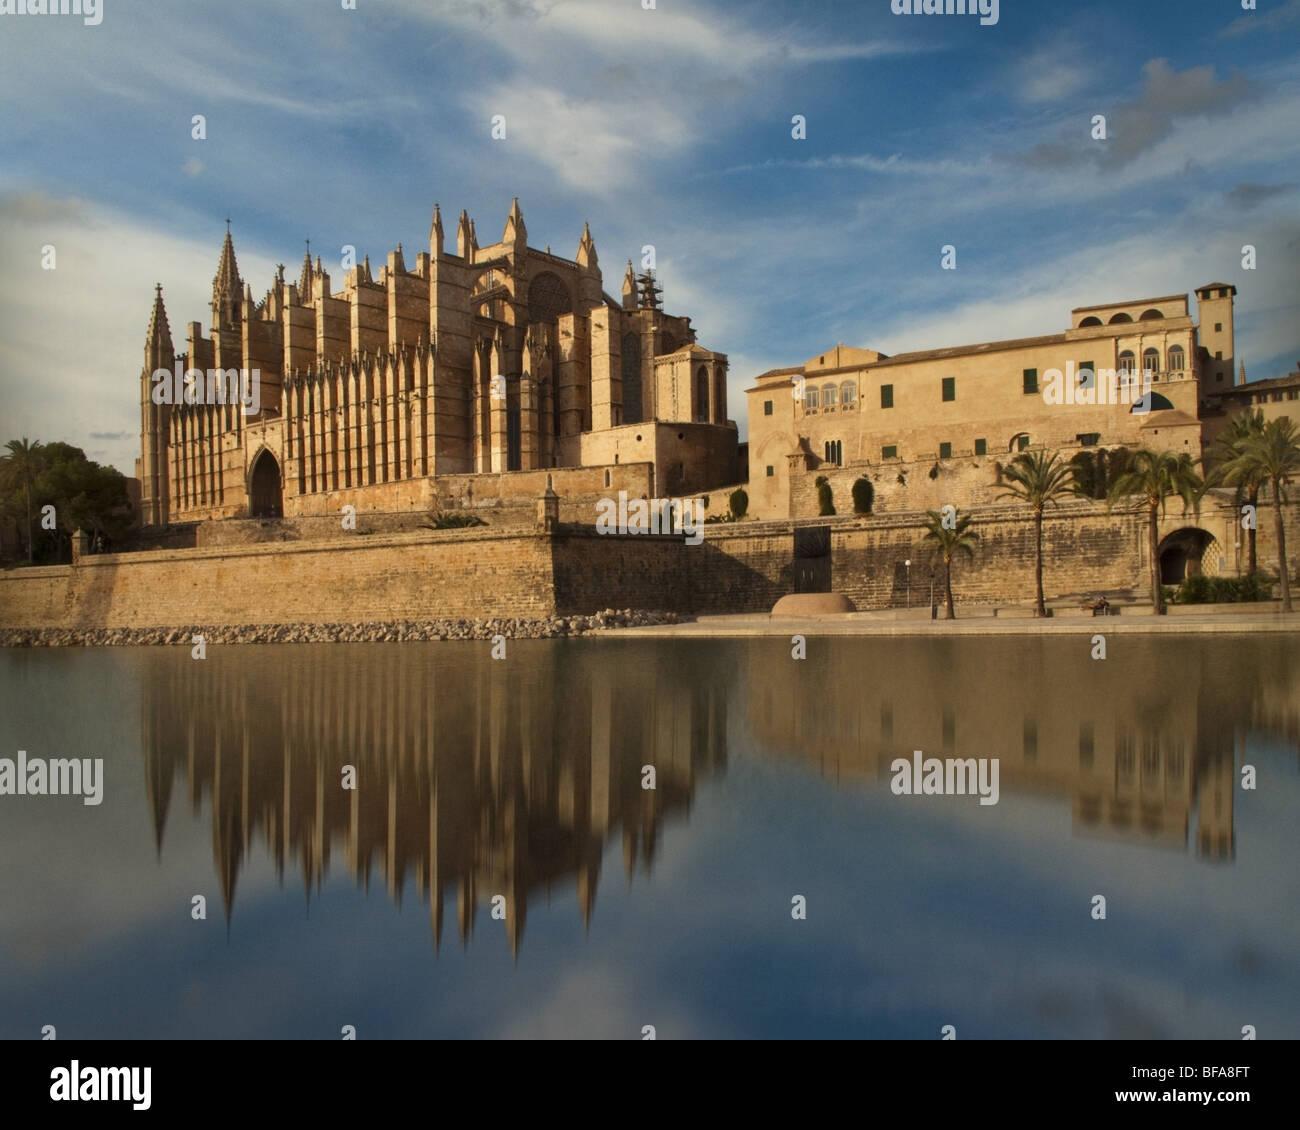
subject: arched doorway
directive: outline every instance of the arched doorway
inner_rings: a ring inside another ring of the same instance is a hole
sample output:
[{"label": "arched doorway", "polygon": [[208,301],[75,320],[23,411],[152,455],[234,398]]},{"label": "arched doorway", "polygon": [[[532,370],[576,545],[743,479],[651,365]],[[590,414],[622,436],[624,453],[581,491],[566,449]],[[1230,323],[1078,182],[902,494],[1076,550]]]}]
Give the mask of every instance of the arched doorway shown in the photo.
[{"label": "arched doorway", "polygon": [[1220,548],[1214,536],[1202,529],[1187,526],[1172,533],[1162,539],[1159,548],[1161,584],[1176,585],[1191,575],[1217,575],[1218,571]]},{"label": "arched doorway", "polygon": [[280,469],[278,463],[269,450],[263,449],[255,459],[249,481],[249,514],[255,518],[278,517],[283,516],[283,507]]}]

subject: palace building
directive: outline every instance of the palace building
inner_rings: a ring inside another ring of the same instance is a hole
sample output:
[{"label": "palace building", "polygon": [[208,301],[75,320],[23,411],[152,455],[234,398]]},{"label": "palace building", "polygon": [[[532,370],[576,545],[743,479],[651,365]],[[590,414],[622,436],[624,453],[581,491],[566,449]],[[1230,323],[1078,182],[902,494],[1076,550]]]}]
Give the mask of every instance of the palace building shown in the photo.
[{"label": "palace building", "polygon": [[1192,318],[1186,293],[1074,309],[1064,333],[886,356],[873,350],[837,346],[799,366],[764,372],[747,392],[749,405],[750,512],[763,519],[816,515],[815,483],[820,476],[832,482],[841,514],[850,508],[846,487],[858,476],[872,480],[879,509],[895,510],[989,503],[997,498],[1001,466],[1026,449],[1060,450],[1067,459],[1082,449],[1127,446],[1186,452],[1198,459],[1224,423],[1234,372],[1233,285],[1215,282],[1195,290],[1200,325]]},{"label": "palace building", "polygon": [[[573,260],[530,247],[517,198],[509,211],[500,241],[480,248],[472,219],[460,212],[453,251],[445,247],[442,217],[436,204],[426,251],[408,268],[400,243],[373,274],[368,257],[347,272],[342,290],[335,291],[320,258],[305,257],[296,283],[286,280],[283,264],[260,302],[240,274],[228,229],[213,284],[209,335],[197,321],[186,325],[184,354],[176,354],[159,285],[149,326],[141,382],[141,512],[144,525],[226,518],[337,513],[347,503],[361,510],[428,510],[439,503],[438,481],[448,476],[493,476],[497,497],[508,497],[510,472],[549,471],[563,494],[567,475],[583,469],[580,485],[676,496],[734,482],[740,477],[736,424],[726,417],[727,356],[699,346],[689,318],[665,313],[653,272],[635,276],[629,261],[619,300],[605,293],[594,241],[585,225]],[[207,373],[179,403],[157,402],[158,371]],[[234,388],[241,369],[257,384],[248,413],[233,397],[203,395],[213,389]],[[536,493],[533,476],[523,476],[519,496]]]}]

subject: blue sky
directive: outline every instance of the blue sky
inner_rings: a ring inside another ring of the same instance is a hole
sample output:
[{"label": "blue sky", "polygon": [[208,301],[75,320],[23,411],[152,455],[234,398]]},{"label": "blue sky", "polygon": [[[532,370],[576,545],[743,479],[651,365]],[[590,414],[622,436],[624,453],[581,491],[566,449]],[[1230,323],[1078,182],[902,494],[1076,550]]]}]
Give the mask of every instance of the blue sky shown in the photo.
[{"label": "blue sky", "polygon": [[[177,345],[190,319],[205,323],[225,217],[230,216],[241,270],[260,299],[280,261],[294,277],[308,237],[341,285],[340,248],[351,243],[377,266],[400,240],[409,253],[425,247],[434,200],[451,217],[468,208],[483,243],[498,239],[512,196],[519,195],[532,243],[571,257],[588,220],[610,293],[617,293],[625,261],[653,243],[669,311],[692,316],[702,344],[731,355],[730,414],[746,429],[743,391],[764,368],[797,363],[836,342],[898,352],[1064,330],[1071,306],[1181,292],[1220,279],[1238,285],[1238,350],[1252,379],[1281,376],[1300,360],[1300,130],[1300,0],[1262,0],[1252,13],[1235,0],[1072,3],[1002,0],[996,26],[959,16],[894,16],[887,1],[722,3],[662,0],[649,12],[636,0],[358,0],[355,12],[331,0],[177,5],[106,0],[98,27],[71,16],[0,16],[0,254],[0,414],[11,433],[71,441],[129,473],[138,450],[138,377],[154,282],[162,282]],[[940,270],[942,245],[957,247],[957,271]],[[1093,115],[1107,115],[1108,140],[1090,138]],[[1241,246],[1257,246],[1258,269],[1242,270]],[[207,140],[191,139],[192,115],[206,115]],[[507,139],[491,140],[492,115],[506,115]],[[55,245],[57,269],[41,270],[41,247]],[[807,140],[791,138],[793,115],[806,116]]]}]

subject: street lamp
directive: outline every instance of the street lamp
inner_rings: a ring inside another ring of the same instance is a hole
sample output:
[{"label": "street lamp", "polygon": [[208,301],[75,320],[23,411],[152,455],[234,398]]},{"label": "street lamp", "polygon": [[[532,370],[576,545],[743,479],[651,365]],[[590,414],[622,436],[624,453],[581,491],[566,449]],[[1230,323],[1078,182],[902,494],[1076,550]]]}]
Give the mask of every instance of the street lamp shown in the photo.
[{"label": "street lamp", "polygon": [[907,580],[907,608],[910,609],[910,569],[911,563],[910,559],[905,559],[906,576]]}]

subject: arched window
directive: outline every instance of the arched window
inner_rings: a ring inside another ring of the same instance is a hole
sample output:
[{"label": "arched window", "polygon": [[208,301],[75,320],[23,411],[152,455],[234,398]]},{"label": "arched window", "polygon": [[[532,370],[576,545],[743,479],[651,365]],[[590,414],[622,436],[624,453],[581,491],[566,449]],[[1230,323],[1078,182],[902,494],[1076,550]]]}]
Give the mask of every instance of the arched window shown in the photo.
[{"label": "arched window", "polygon": [[807,386],[805,390],[804,403],[805,411],[817,411],[819,404],[819,393],[817,388],[813,386]]},{"label": "arched window", "polygon": [[1099,317],[1094,316],[1090,316],[1083,319],[1079,324],[1080,328],[1087,327],[1101,326],[1102,323]]},{"label": "arched window", "polygon": [[623,419],[625,423],[642,422],[643,416],[640,339],[638,333],[630,332],[623,336],[621,355],[622,373]]},{"label": "arched window", "polygon": [[696,422],[709,422],[709,380],[707,366],[701,365],[696,374],[695,385],[695,418]]},{"label": "arched window", "polygon": [[1183,348],[1178,345],[1173,345],[1168,352],[1168,367],[1171,372],[1182,372],[1185,368],[1185,356]]},{"label": "arched window", "polygon": [[822,399],[823,407],[832,408],[836,406],[838,401],[838,392],[836,384],[827,384],[822,387]]},{"label": "arched window", "polygon": [[852,381],[845,381],[840,386],[840,400],[842,405],[846,408],[854,406],[856,402],[856,384]]},{"label": "arched window", "polygon": [[1131,373],[1136,371],[1136,357],[1132,350],[1127,349],[1120,352],[1118,359],[1118,371],[1121,373]]},{"label": "arched window", "polygon": [[1164,315],[1159,310],[1153,309],[1149,309],[1141,314],[1140,321],[1150,321],[1163,319]]},{"label": "arched window", "polygon": [[1131,323],[1133,320],[1129,314],[1121,312],[1112,316],[1109,320],[1109,324],[1122,324]]},{"label": "arched window", "polygon": [[1147,347],[1143,353],[1143,370],[1152,372],[1154,374],[1160,372],[1160,358],[1159,351],[1153,347]]}]

